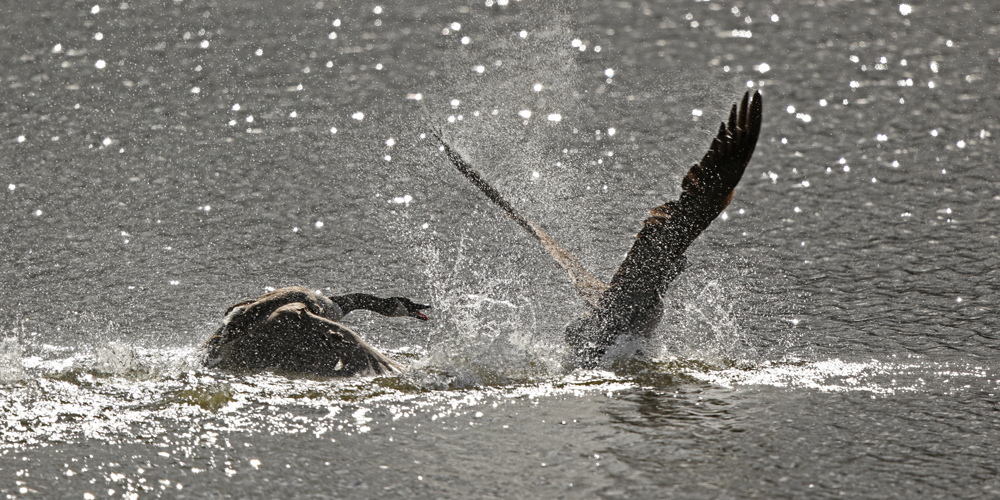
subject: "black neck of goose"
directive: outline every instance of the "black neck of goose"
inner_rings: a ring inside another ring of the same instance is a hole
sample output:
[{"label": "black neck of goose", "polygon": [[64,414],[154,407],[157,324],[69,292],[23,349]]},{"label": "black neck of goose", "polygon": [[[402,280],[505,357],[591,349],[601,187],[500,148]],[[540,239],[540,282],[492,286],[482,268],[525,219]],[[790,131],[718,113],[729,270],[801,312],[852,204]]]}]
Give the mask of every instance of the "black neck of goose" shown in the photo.
[{"label": "black neck of goose", "polygon": [[355,293],[338,296],[329,297],[341,310],[344,315],[354,310],[361,309],[372,311],[384,315],[389,315],[393,313],[395,308],[395,304],[393,300],[378,297],[374,295],[361,293]]}]

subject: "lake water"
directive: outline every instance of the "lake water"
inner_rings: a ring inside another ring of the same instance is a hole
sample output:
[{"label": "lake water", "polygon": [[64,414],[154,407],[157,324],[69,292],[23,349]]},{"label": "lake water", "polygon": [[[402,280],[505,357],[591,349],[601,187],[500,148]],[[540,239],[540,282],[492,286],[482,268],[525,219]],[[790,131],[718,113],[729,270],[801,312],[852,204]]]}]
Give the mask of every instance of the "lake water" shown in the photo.
[{"label": "lake water", "polygon": [[[963,498],[1000,496],[1000,360],[997,139],[1000,135],[1000,12],[986,0],[899,3],[853,0],[730,2],[663,1],[290,2],[252,1],[69,2],[64,0],[0,5],[0,409],[0,490],[9,498],[791,498]],[[765,112],[760,144],[730,207],[688,251],[690,267],[669,291],[665,318],[643,361],[622,360],[596,371],[566,371],[561,328],[585,307],[552,260],[457,173],[425,134],[434,126],[514,204],[606,280],[621,260],[648,209],[676,196],[682,174],[703,154],[727,108],[749,88],[763,92]],[[344,322],[410,370],[398,378],[332,380],[274,374],[232,375],[201,368],[199,348],[231,304],[289,284],[338,293],[359,291],[405,296],[434,305],[429,323],[354,313]]]}]

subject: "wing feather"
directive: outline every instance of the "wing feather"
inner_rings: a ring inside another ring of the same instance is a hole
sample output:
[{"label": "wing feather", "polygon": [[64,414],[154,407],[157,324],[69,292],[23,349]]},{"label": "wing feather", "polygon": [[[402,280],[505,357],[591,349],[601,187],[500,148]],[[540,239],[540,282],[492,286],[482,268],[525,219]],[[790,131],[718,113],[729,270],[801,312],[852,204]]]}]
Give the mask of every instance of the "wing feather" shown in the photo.
[{"label": "wing feather", "polygon": [[692,166],[682,181],[680,197],[652,209],[629,252],[611,281],[611,288],[602,301],[602,308],[618,297],[634,297],[636,293],[661,292],[684,267],[684,253],[689,246],[729,204],[754,151],[760,133],[762,110],[762,98],[756,91],[751,99],[748,91],[738,107],[734,104],[727,123],[722,123],[709,149],[700,162]]},{"label": "wing feather", "polygon": [[545,249],[568,274],[578,293],[593,307],[597,307],[601,297],[607,289],[607,285],[596,278],[580,263],[578,259],[540,228],[519,214],[499,192],[494,188],[454,150],[445,142],[439,132],[434,131],[433,135],[438,140],[452,164],[474,185],[482,191],[488,199],[500,207],[506,215],[542,244]]}]

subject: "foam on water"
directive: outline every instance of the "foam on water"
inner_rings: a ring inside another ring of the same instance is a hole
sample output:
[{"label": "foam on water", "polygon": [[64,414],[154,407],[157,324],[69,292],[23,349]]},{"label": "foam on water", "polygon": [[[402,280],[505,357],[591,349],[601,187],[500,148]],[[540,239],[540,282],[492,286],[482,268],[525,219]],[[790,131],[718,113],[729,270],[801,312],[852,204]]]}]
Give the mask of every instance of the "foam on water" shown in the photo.
[{"label": "foam on water", "polygon": [[836,358],[818,361],[767,361],[759,364],[708,371],[690,370],[685,373],[696,379],[724,388],[759,386],[814,389],[823,392],[859,392],[882,396],[913,392],[944,390],[952,392],[967,389],[971,386],[992,386],[988,370],[971,362],[958,365],[947,363],[932,362],[915,358],[900,362],[895,360],[887,361],[873,359],[865,361],[848,361]]},{"label": "foam on water", "polygon": [[[269,373],[237,376],[198,368],[199,351],[192,349],[141,350],[118,344],[95,354],[43,360],[32,359],[17,380],[6,379],[0,403],[7,411],[0,448],[3,452],[97,439],[108,443],[138,442],[159,436],[173,436],[172,454],[196,447],[226,447],[231,445],[218,438],[220,432],[235,432],[279,434],[311,433],[317,437],[360,434],[395,424],[398,420],[433,413],[432,420],[467,416],[471,408],[502,405],[504,401],[556,395],[580,395],[586,392],[619,390],[633,385],[626,380],[601,372],[580,373],[532,384],[515,384],[458,391],[448,389],[427,392],[430,385],[449,385],[442,376],[429,383],[433,372],[418,368],[412,375],[399,377],[334,379],[290,377]],[[192,423],[192,434],[178,435],[171,430],[187,422]]]}]

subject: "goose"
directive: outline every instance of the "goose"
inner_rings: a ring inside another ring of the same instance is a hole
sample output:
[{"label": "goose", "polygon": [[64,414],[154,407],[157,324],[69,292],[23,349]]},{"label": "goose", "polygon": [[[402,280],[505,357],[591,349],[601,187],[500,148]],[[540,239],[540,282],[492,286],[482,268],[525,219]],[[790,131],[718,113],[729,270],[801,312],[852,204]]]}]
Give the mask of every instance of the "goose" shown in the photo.
[{"label": "goose", "polygon": [[274,290],[255,299],[237,303],[226,311],[223,324],[204,344],[206,366],[235,372],[270,370],[335,377],[387,375],[402,372],[401,366],[376,350],[356,333],[338,322],[349,312],[359,309],[370,310],[389,317],[412,317],[425,322],[428,318],[422,311],[430,307],[403,297],[383,298],[361,292],[329,297],[302,287],[293,286]]},{"label": "goose", "polygon": [[756,90],[752,97],[747,91],[738,107],[734,103],[727,122],[723,122],[708,151],[701,160],[690,168],[682,182],[680,198],[652,208],[631,248],[608,284],[597,279],[569,252],[538,226],[523,217],[453,148],[445,142],[439,129],[431,132],[452,165],[509,217],[538,241],[567,273],[576,290],[588,306],[587,310],[567,326],[564,337],[578,366],[593,368],[599,364],[610,347],[617,343],[619,338],[637,338],[650,337],[659,324],[663,314],[663,296],[668,286],[686,267],[685,250],[732,201],[735,189],[750,161],[760,133],[762,113],[762,98]]}]

